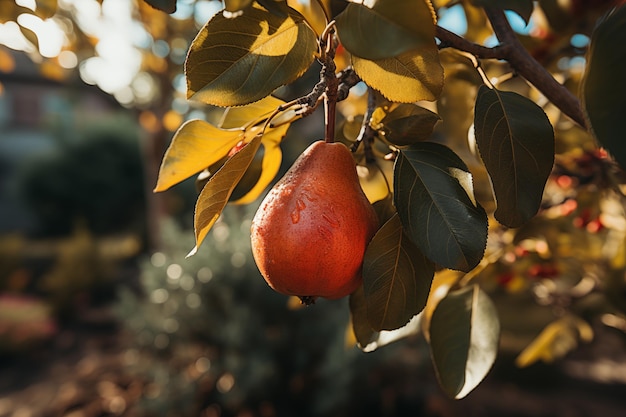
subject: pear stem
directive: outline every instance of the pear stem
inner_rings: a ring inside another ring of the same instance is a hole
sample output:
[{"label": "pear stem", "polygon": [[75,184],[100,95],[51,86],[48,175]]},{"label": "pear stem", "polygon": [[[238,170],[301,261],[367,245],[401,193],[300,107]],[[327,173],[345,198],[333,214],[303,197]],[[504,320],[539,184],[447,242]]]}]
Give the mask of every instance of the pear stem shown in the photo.
[{"label": "pear stem", "polygon": [[329,57],[325,65],[324,76],[327,82],[326,90],[324,98],[325,112],[325,137],[324,139],[326,143],[333,143],[335,134],[336,107],[339,81],[335,74],[336,67],[332,57]]},{"label": "pear stem", "polygon": [[333,143],[335,134],[336,105],[338,97],[339,80],[336,74],[336,66],[334,60],[336,47],[334,37],[334,21],[329,23],[322,36],[321,44],[323,65],[321,75],[326,84],[326,89],[324,95],[325,117],[325,134],[324,139],[326,143]]},{"label": "pear stem", "polygon": [[324,139],[326,143],[333,143],[334,141],[335,124],[336,112],[336,100],[330,99],[327,94],[324,101],[325,109],[325,137]]}]

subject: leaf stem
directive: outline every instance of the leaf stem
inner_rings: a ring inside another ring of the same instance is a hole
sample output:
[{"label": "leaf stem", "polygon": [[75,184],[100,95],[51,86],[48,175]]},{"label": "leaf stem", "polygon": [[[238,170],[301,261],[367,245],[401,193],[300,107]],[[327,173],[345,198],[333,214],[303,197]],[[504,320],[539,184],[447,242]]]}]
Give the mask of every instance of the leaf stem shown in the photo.
[{"label": "leaf stem", "polygon": [[486,86],[491,89],[494,89],[495,87],[481,66],[479,59],[474,55],[465,51],[460,51],[461,54],[465,56],[470,60]]},{"label": "leaf stem", "polygon": [[514,69],[540,91],[564,113],[581,126],[586,128],[587,124],[578,98],[565,87],[556,81],[552,75],[538,62],[534,59],[522,44],[515,34],[508,21],[503,10],[486,6],[485,11],[496,35],[502,46],[506,48],[506,58]]}]

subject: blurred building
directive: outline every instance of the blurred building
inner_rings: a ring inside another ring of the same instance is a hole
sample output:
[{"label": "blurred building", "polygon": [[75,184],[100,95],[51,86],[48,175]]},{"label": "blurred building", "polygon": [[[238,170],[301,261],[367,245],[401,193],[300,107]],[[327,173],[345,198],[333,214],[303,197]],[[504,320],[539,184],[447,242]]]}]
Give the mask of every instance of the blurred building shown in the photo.
[{"label": "blurred building", "polygon": [[[20,170],[45,153],[59,152],[59,140],[67,132],[72,132],[78,126],[96,118],[102,118],[119,110],[120,106],[112,97],[93,86],[89,86],[80,80],[76,71],[54,72],[52,67],[35,63],[25,54],[0,46],[0,90],[0,234],[17,231],[30,231],[34,226],[33,216],[20,200],[16,182]],[[49,76],[43,75],[50,70]]]}]

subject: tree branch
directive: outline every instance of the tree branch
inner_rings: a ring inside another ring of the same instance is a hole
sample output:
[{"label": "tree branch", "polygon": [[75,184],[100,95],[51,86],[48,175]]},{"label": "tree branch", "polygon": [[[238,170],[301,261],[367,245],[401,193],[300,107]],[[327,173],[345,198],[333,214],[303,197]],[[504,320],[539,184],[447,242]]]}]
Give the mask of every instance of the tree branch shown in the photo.
[{"label": "tree branch", "polygon": [[514,70],[528,81],[565,114],[582,127],[587,128],[586,122],[579,99],[565,87],[556,81],[551,74],[528,53],[515,34],[502,10],[486,7],[485,12],[500,43],[498,46],[491,48],[473,43],[441,27],[436,26],[436,35],[441,41],[440,48],[450,47],[470,53],[480,59],[498,59],[508,61]]},{"label": "tree branch", "polygon": [[532,57],[518,39],[501,9],[486,7],[485,11],[496,35],[501,44],[506,48],[506,59],[517,72],[532,84],[565,114],[585,129],[587,125],[579,99],[565,87],[556,81],[548,71]]},{"label": "tree branch", "polygon": [[488,47],[471,42],[464,38],[440,26],[436,26],[436,36],[441,42],[438,49],[449,47],[467,52],[481,59],[505,59],[505,50],[504,46]]}]

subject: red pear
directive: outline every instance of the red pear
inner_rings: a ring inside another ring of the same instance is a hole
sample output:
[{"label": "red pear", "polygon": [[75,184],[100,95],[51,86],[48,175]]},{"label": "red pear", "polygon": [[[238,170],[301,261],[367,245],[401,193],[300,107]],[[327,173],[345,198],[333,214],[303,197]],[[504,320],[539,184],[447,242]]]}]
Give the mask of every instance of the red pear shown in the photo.
[{"label": "red pear", "polygon": [[376,213],[360,187],[354,160],[348,148],[344,144],[316,141],[304,151],[285,175],[269,192],[261,204],[253,219],[251,230],[252,251],[259,270],[271,288],[282,294],[298,296],[306,303],[313,302],[318,297],[337,299],[351,294],[362,282],[361,270],[366,247],[378,228]]}]

